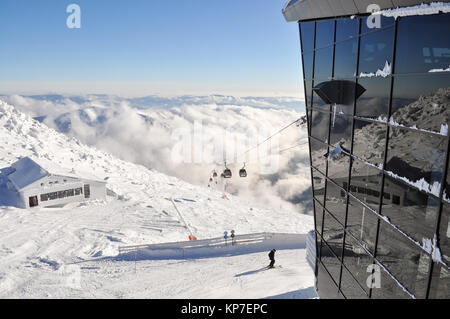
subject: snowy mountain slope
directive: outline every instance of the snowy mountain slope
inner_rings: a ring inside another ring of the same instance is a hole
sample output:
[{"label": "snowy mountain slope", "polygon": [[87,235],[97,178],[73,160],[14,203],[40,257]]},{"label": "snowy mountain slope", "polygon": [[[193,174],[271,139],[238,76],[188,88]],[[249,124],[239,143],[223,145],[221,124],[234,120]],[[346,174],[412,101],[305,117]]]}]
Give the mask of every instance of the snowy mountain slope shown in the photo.
[{"label": "snowy mountain slope", "polygon": [[[304,115],[303,111],[294,110],[290,105],[297,103],[299,108],[303,108],[303,102],[290,98],[242,98],[219,96],[146,97],[137,99],[128,99],[111,95],[101,96],[96,95],[78,96],[14,96],[0,96],[0,99],[14,106],[18,110],[69,136],[77,138],[81,142],[112,154],[120,159],[138,164],[181,179],[195,185],[206,186],[213,169],[222,169],[224,165],[224,153],[228,154],[227,163],[233,171],[239,170],[245,161],[249,174],[247,179],[232,179],[229,183],[229,192],[252,201],[256,201],[276,209],[280,208],[312,214],[311,190],[311,180],[308,172],[309,160],[307,143],[297,145],[308,138],[306,129],[293,127],[270,140],[270,151],[276,154],[276,147],[290,150],[272,158],[268,157],[269,149],[261,148],[248,153],[246,158],[234,159],[257,141],[262,141],[282,127]],[[295,144],[299,147],[289,148]]]},{"label": "snowy mountain slope", "polygon": [[[65,297],[70,296],[93,297],[173,297],[186,296],[186,292],[164,294],[156,288],[146,295],[145,289],[136,293],[133,281],[125,284],[119,267],[115,272],[110,262],[96,262],[95,259],[118,255],[118,246],[168,242],[188,240],[189,231],[180,219],[170,199],[174,199],[189,229],[200,239],[218,237],[226,230],[234,229],[238,234],[262,232],[291,233],[305,233],[313,227],[312,217],[283,211],[276,211],[253,205],[246,201],[228,194],[228,199],[222,199],[223,192],[199,187],[131,163],[120,160],[107,153],[84,145],[75,139],[67,137],[43,125],[5,103],[0,102],[0,168],[8,167],[20,157],[44,158],[76,173],[85,173],[107,181],[110,195],[107,200],[74,205],[59,209],[42,209],[24,210],[0,205],[0,291],[0,297]],[[82,270],[82,291],[68,289],[61,281],[61,270],[70,264],[89,261],[95,265]],[[163,267],[162,262],[146,261],[140,264],[146,267]],[[192,270],[204,263],[213,269],[214,259],[193,264]],[[191,279],[182,278],[185,285],[198,285],[198,277]],[[166,281],[178,274],[180,269],[170,267],[174,272],[166,274]],[[287,270],[284,282],[293,282],[292,272]],[[290,258],[288,253],[286,259],[293,265],[300,262],[297,257]],[[275,289],[274,294],[288,293],[282,285]],[[156,272],[145,276],[147,281],[155,280]],[[312,272],[311,281],[299,282],[298,288],[305,283],[307,289],[312,283]],[[239,258],[241,264],[255,257],[250,256]],[[103,286],[112,289],[114,293],[101,290]],[[4,185],[0,185],[0,194],[4,195]],[[270,296],[261,291],[257,297]],[[129,269],[129,263],[125,262],[121,266]],[[243,289],[242,297],[250,290]],[[160,284],[165,284],[161,277]]]}]

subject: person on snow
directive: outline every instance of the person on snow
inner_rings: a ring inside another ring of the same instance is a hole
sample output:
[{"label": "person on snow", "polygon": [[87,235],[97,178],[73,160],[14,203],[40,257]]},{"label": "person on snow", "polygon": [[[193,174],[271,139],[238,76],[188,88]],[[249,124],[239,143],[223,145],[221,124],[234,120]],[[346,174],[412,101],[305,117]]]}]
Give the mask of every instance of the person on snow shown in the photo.
[{"label": "person on snow", "polygon": [[268,267],[269,269],[274,268],[275,260],[275,255],[276,249],[272,249],[269,253],[268,255],[270,260],[271,261],[269,266]]}]

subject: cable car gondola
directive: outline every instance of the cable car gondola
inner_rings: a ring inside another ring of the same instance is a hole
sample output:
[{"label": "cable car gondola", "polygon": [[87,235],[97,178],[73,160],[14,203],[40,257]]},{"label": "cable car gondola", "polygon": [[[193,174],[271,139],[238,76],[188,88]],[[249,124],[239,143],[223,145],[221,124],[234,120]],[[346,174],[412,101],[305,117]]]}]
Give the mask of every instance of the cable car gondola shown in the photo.
[{"label": "cable car gondola", "polygon": [[225,165],[225,171],[224,169],[222,176],[223,174],[224,178],[228,178],[226,179],[232,178],[232,173],[230,169],[226,166],[226,162]]},{"label": "cable car gondola", "polygon": [[245,168],[245,164],[244,162],[244,166],[239,172],[239,176],[242,178],[246,178],[247,176],[247,172]]}]

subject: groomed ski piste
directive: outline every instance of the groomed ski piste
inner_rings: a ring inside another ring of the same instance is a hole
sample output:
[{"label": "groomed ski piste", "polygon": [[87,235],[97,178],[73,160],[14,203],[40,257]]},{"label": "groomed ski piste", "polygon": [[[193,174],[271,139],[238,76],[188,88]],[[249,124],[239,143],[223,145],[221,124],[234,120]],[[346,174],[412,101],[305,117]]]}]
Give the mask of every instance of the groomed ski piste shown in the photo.
[{"label": "groomed ski piste", "polygon": [[[107,182],[108,195],[106,200],[71,204],[62,208],[45,208],[21,209],[11,206],[7,195],[5,175],[0,177],[0,298],[141,298],[164,299],[180,298],[201,299],[226,298],[315,298],[313,271],[306,261],[305,236],[313,227],[313,217],[283,210],[273,211],[229,194],[223,199],[223,192],[192,185],[141,166],[120,160],[107,153],[87,146],[39,123],[0,100],[0,168],[8,167],[19,159],[26,156],[36,160],[43,159],[75,172],[89,174]],[[270,263],[267,254],[273,247],[276,251],[276,269],[262,270]],[[235,242],[223,239],[223,232],[236,231]],[[198,241],[188,241],[189,234],[197,237]]]}]

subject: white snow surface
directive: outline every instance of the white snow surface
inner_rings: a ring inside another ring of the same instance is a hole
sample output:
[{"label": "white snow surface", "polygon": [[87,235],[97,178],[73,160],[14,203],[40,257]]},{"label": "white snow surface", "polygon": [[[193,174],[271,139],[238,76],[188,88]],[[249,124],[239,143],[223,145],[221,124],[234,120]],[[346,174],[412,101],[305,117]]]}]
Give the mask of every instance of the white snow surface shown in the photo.
[{"label": "white snow surface", "polygon": [[450,3],[440,2],[432,2],[432,3],[406,7],[391,9],[382,10],[372,14],[380,14],[387,17],[393,17],[396,19],[399,17],[411,16],[422,15],[428,15],[437,14],[441,12],[446,13],[450,12]]},{"label": "white snow surface", "polygon": [[427,72],[432,73],[446,72],[450,72],[450,65],[449,67],[445,69],[441,68],[443,69],[432,69]]},{"label": "white snow surface", "polygon": [[387,61],[386,60],[385,67],[384,65],[383,69],[378,69],[375,73],[371,72],[372,73],[367,73],[361,72],[360,75],[361,78],[381,77],[385,77],[384,78],[392,74],[392,68],[391,64]]},{"label": "white snow surface", "polygon": [[[83,172],[106,180],[109,193],[108,199],[52,209],[44,208],[25,210],[7,206],[5,177],[0,176],[0,298],[267,298],[314,298],[314,275],[307,263],[305,249],[289,249],[277,251],[276,261],[283,267],[261,272],[256,271],[268,264],[267,252],[263,252],[185,259],[178,258],[162,260],[142,259],[137,262],[117,259],[119,246],[187,241],[189,228],[199,240],[220,237],[223,232],[234,229],[238,235],[265,232],[276,233],[307,234],[313,227],[313,217],[280,210],[276,211],[255,205],[246,200],[227,194],[227,199],[222,198],[222,192],[193,185],[135,164],[118,159],[107,153],[85,145],[41,124],[0,100],[0,168],[8,167],[19,159],[26,156],[36,160],[43,159],[70,171]],[[79,285],[71,285],[73,268],[79,272]],[[187,225],[183,224],[172,203],[173,198]]]}]

